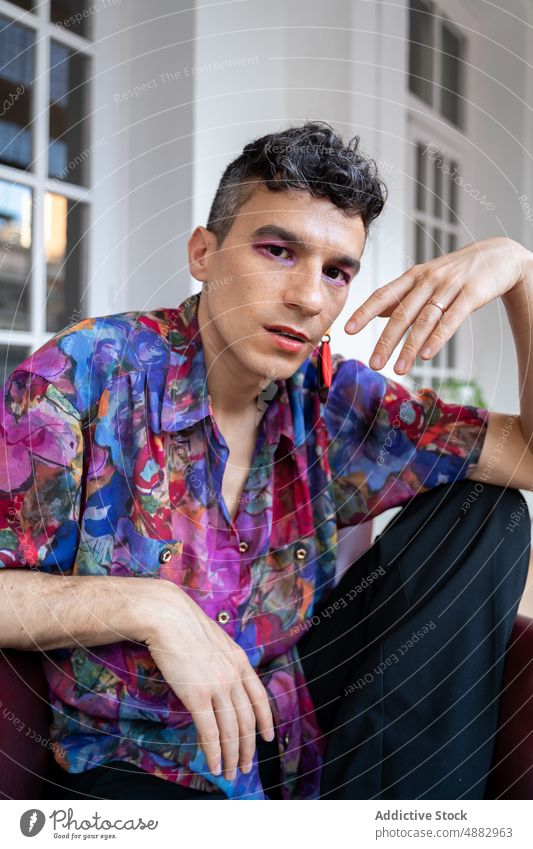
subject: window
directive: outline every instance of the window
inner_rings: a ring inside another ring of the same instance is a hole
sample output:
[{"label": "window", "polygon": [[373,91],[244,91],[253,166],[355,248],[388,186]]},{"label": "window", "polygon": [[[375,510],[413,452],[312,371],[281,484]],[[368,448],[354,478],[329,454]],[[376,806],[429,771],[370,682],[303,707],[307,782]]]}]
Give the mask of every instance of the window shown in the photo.
[{"label": "window", "polygon": [[464,128],[464,94],[465,40],[454,25],[445,19],[436,5],[422,0],[411,0],[409,11],[409,90],[442,117],[458,128]]},{"label": "window", "polygon": [[[443,15],[439,6],[430,0],[411,0],[409,8],[409,90],[416,97],[411,99],[409,116],[411,148],[413,152],[411,173],[413,177],[411,232],[412,255],[415,263],[422,263],[457,249],[465,242],[459,207],[464,154],[465,116],[465,84],[464,71],[467,44],[457,27]],[[415,383],[434,388],[441,387],[443,381],[463,378],[458,357],[462,329],[460,329],[429,362],[417,357],[410,376]]]},{"label": "window", "polygon": [[[459,249],[461,242],[461,233],[457,185],[461,170],[459,162],[446,154],[434,144],[427,144],[419,138],[414,143],[415,162],[413,171],[415,176],[413,193],[414,199],[413,221],[414,225],[414,262],[419,263],[428,261],[435,257]],[[431,360],[427,361],[417,357],[411,374],[413,379],[433,387],[444,378],[459,377],[456,347],[457,339],[456,333]]]},{"label": "window", "polygon": [[5,3],[0,1],[0,382],[21,361],[53,334],[83,317],[87,244],[85,234],[88,230],[91,212],[91,166],[90,85],[94,46],[90,40],[92,24],[87,5],[76,0]]}]

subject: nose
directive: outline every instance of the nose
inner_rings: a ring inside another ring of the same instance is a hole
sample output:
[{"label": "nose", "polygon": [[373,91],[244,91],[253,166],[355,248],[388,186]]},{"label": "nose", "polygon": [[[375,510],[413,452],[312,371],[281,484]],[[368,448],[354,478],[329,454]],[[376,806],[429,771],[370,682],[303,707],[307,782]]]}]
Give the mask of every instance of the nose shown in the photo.
[{"label": "nose", "polygon": [[298,268],[291,271],[287,278],[287,283],[284,293],[283,301],[289,308],[298,310],[307,317],[312,317],[321,313],[324,305],[324,290],[322,280],[322,264],[311,262],[304,267],[303,262]]}]

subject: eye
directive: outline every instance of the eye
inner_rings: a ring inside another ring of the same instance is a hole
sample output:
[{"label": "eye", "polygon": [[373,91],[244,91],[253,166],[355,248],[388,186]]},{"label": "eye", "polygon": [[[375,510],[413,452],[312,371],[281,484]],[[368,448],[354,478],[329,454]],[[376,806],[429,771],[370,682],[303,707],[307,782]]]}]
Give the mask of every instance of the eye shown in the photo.
[{"label": "eye", "polygon": [[261,247],[269,252],[273,256],[277,258],[288,259],[292,257],[292,252],[287,248],[281,245],[273,244],[259,246]]},{"label": "eye", "polygon": [[326,267],[324,270],[324,274],[332,280],[337,283],[344,283],[346,284],[350,282],[350,278],[348,274],[337,267],[334,266],[330,267]]}]

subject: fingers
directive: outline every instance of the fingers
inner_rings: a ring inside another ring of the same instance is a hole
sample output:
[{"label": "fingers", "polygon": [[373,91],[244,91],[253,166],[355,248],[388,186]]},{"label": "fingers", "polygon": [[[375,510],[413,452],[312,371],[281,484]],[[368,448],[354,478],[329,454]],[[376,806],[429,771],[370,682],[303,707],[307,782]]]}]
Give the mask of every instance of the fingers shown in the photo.
[{"label": "fingers", "polygon": [[240,743],[239,754],[239,766],[242,772],[247,773],[251,772],[253,758],[255,750],[256,722],[254,712],[247,693],[242,685],[232,689],[232,699],[236,714],[239,728]]},{"label": "fingers", "polygon": [[414,289],[398,304],[392,312],[389,320],[375,345],[369,364],[373,368],[380,368],[384,366],[410,326],[414,325],[409,333],[409,339],[416,348],[416,341],[421,334],[426,333],[425,339],[442,313],[437,306],[426,303],[431,295],[425,287]]},{"label": "fingers", "polygon": [[[410,369],[421,347],[440,322],[443,315],[441,309],[434,304],[426,304],[421,310],[416,320],[408,330],[407,338],[401,350],[394,367],[397,373],[402,373]],[[397,343],[399,339],[391,346],[388,342],[376,345],[377,354],[372,356],[369,362],[372,368],[379,368],[385,364]]]},{"label": "fingers", "polygon": [[469,314],[468,308],[461,304],[460,299],[456,299],[452,305],[448,308],[436,327],[427,339],[422,351],[421,356],[425,359],[433,357],[453,335]]},{"label": "fingers", "polygon": [[240,741],[240,730],[234,705],[232,700],[226,692],[220,691],[214,695],[212,701],[219,730],[222,755],[222,766],[225,778],[232,781],[236,776],[236,768],[239,763]]},{"label": "fingers", "polygon": [[356,309],[346,324],[344,330],[349,333],[359,332],[374,318],[383,314],[390,314],[391,310],[395,308],[413,287],[415,280],[414,267],[400,277],[377,289]]},{"label": "fingers", "polygon": [[220,731],[219,727],[210,696],[206,693],[201,697],[196,696],[196,705],[187,707],[190,711],[197,733],[197,739],[203,750],[206,758],[207,766],[210,772],[216,775],[221,774],[221,758]]},{"label": "fingers", "polygon": [[275,737],[274,722],[267,692],[259,677],[253,668],[250,666],[250,672],[243,676],[243,684],[247,693],[257,721],[257,727],[264,740],[268,742],[272,741]]}]

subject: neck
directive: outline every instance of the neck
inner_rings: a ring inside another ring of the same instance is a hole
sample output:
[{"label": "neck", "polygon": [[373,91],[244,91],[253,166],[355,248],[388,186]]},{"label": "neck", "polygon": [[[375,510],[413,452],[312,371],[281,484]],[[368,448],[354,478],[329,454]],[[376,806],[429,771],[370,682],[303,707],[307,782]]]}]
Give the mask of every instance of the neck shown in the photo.
[{"label": "neck", "polygon": [[250,412],[257,407],[258,395],[261,391],[263,382],[259,376],[245,370],[236,358],[230,348],[217,339],[213,322],[209,321],[205,299],[201,293],[198,309],[198,323],[204,354],[207,377],[207,387],[213,409],[227,416],[241,415],[246,411]]}]

